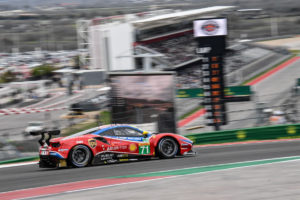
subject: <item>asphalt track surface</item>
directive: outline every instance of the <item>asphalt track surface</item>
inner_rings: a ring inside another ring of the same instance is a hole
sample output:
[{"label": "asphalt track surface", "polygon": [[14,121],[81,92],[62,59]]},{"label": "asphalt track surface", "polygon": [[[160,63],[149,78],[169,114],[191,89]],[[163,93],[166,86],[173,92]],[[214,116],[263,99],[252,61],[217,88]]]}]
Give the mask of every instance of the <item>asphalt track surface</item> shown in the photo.
[{"label": "asphalt track surface", "polygon": [[134,174],[151,172],[186,168],[222,164],[248,161],[284,157],[300,155],[300,140],[295,140],[293,141],[285,141],[264,143],[246,144],[240,144],[224,146],[212,146],[195,148],[197,155],[194,157],[190,157],[161,160],[142,161],[125,163],[104,165],[82,168],[56,169],[40,169],[36,164],[23,166],[4,168],[0,168],[0,192],[4,192],[17,190],[51,185],[79,181],[104,178],[116,176],[132,175]]}]

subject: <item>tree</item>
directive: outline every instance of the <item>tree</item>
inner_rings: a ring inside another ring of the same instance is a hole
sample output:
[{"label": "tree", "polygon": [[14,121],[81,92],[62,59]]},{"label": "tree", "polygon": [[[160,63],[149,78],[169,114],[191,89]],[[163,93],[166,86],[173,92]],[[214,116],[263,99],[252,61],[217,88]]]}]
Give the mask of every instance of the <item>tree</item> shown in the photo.
[{"label": "tree", "polygon": [[16,79],[16,75],[12,72],[11,71],[7,71],[3,73],[0,77],[0,83],[6,83],[14,81]]},{"label": "tree", "polygon": [[43,77],[51,77],[53,75],[53,71],[56,69],[52,66],[48,65],[44,64],[46,65],[43,65],[36,67],[31,71],[31,75],[32,75],[34,79],[39,79]]}]

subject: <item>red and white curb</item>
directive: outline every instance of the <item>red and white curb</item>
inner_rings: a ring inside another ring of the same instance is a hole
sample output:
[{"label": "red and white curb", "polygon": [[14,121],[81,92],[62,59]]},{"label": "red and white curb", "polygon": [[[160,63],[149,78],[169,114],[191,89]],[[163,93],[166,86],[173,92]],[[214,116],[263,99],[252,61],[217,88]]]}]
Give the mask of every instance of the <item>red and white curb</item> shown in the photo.
[{"label": "red and white curb", "polygon": [[5,111],[1,110],[0,111],[0,116],[8,115],[23,114],[29,114],[34,113],[47,112],[60,110],[67,109],[67,107],[58,107],[60,108],[55,108],[45,109],[47,108],[41,109],[36,109],[26,110],[26,109]]},{"label": "red and white curb", "polygon": [[84,95],[82,94],[75,96],[71,98],[64,100],[58,102],[53,104],[38,108],[25,107],[23,108],[14,108],[4,109],[0,109],[0,116],[5,115],[22,114],[27,114],[43,112],[55,111],[58,110],[67,109],[67,106],[66,106],[55,108],[54,107],[65,103],[81,97]]},{"label": "red and white curb", "polygon": [[2,200],[20,199],[37,197],[53,195],[73,191],[71,192],[100,188],[119,185],[131,183],[141,182],[166,178],[169,176],[155,176],[153,177],[142,177],[120,178],[112,178],[100,179],[81,181],[61,184],[32,188],[0,193],[1,199]]}]

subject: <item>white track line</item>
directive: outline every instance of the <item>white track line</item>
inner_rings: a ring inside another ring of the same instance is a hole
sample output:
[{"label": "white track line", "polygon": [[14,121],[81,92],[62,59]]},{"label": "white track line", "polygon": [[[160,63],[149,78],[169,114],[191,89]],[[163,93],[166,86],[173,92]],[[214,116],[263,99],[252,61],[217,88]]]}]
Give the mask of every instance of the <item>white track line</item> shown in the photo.
[{"label": "white track line", "polygon": [[25,162],[19,163],[5,164],[0,165],[0,168],[4,168],[15,167],[29,165],[36,164],[39,162],[35,161],[30,161],[32,162]]}]

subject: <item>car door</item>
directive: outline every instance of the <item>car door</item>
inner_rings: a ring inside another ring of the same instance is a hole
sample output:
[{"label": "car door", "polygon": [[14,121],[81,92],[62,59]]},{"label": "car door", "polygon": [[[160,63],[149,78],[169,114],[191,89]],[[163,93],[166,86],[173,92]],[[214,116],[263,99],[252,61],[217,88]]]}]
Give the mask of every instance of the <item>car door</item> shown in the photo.
[{"label": "car door", "polygon": [[134,128],[128,127],[124,127],[123,130],[127,139],[131,142],[128,147],[128,150],[131,151],[135,150],[134,152],[139,155],[151,155],[151,150],[148,138],[145,138],[142,131],[139,130]]},{"label": "car door", "polygon": [[104,132],[100,135],[96,137],[93,138],[97,140],[97,144],[100,144],[98,145],[97,145],[96,149],[97,153],[105,152],[109,151],[109,150],[111,147],[111,140],[110,136],[113,136],[113,132],[110,130],[108,130]]}]

